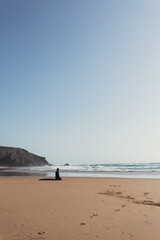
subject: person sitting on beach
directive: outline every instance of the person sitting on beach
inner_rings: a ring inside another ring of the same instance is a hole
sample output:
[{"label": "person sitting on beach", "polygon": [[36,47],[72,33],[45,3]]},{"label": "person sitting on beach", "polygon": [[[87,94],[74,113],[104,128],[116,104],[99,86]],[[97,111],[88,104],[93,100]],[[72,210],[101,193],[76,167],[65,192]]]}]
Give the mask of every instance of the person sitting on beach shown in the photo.
[{"label": "person sitting on beach", "polygon": [[55,173],[55,176],[56,180],[62,180],[62,179],[59,175],[59,169],[58,167]]}]

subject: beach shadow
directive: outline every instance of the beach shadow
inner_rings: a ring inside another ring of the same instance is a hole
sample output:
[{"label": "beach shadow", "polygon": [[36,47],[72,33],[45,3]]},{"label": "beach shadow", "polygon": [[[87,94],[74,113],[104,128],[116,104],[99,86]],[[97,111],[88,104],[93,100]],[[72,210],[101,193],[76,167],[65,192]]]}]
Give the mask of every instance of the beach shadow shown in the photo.
[{"label": "beach shadow", "polygon": [[56,179],[50,178],[41,178],[43,179],[39,179],[39,181],[58,181]]}]

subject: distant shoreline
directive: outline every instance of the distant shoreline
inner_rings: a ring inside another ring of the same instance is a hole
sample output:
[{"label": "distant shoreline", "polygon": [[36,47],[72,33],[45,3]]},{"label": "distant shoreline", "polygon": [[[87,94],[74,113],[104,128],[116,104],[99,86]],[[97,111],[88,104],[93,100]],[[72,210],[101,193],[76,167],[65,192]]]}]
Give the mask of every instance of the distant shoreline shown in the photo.
[{"label": "distant shoreline", "polygon": [[[126,179],[160,179],[160,172],[158,171],[152,172],[154,171],[147,171],[149,172],[143,171],[136,171],[138,172],[132,171],[101,171],[103,170],[95,171],[97,170],[87,171],[83,170],[73,169],[72,170],[70,166],[63,167],[65,166],[59,166],[60,170],[60,175],[63,179],[63,177],[84,178],[114,178],[119,179],[117,178]],[[39,166],[35,167],[0,167],[0,177],[55,177],[55,171],[57,167],[58,166],[49,166],[41,167],[43,166]]]}]

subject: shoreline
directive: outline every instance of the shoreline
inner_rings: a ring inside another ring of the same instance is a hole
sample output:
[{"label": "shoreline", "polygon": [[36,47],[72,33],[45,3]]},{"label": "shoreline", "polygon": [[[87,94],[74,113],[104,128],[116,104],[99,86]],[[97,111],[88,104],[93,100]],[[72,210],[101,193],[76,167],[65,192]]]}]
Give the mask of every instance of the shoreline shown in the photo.
[{"label": "shoreline", "polygon": [[146,164],[130,164],[126,165],[122,164],[109,164],[83,165],[79,165],[59,166],[40,166],[34,167],[36,166],[28,167],[3,167],[5,166],[0,167],[0,177],[3,176],[7,176],[34,177],[54,177],[56,169],[59,168],[61,177],[88,177],[95,178],[93,177],[104,178],[124,178],[131,179],[129,178],[140,179],[160,179],[160,164],[156,163],[150,163]]},{"label": "shoreline", "polygon": [[[78,178],[76,177],[85,178],[115,178],[120,179],[118,178],[131,179],[160,179],[160,172],[97,172],[77,171],[60,171],[60,175],[63,179],[65,177],[69,177]],[[30,170],[22,168],[16,168],[2,167],[4,168],[0,168],[0,178],[3,177],[53,177],[55,176],[55,172],[54,170],[46,171]]]},{"label": "shoreline", "polygon": [[[97,175],[91,176],[86,175],[84,176],[75,176],[70,175],[68,176],[61,174],[62,179],[67,178],[71,178],[75,179],[77,178],[84,179],[82,178],[91,179],[89,178],[94,179],[122,179],[131,180],[129,179],[138,180],[160,180],[160,176],[154,177],[156,176],[138,176],[140,175],[132,176],[123,176],[125,175],[117,176],[114,175],[110,176],[95,176]],[[0,172],[0,179],[3,178],[51,178],[55,179],[54,174],[50,175],[50,176],[42,174],[41,175],[38,173],[19,173],[19,171],[16,175],[14,171],[14,173],[4,173],[4,174]]]},{"label": "shoreline", "polygon": [[0,220],[1,224],[0,229],[0,235],[4,240],[39,239],[44,239],[49,240],[56,239],[67,240],[65,239],[78,240],[99,239],[103,240],[107,239],[130,240],[155,240],[160,239],[160,230],[159,228],[160,220],[159,216],[160,206],[159,192],[160,180],[154,179],[128,179],[106,178],[79,178],[67,177],[60,181],[39,181],[39,177],[23,177],[19,178],[15,177],[10,178],[0,177],[0,191],[3,193],[0,199]]},{"label": "shoreline", "polygon": [[[140,177],[139,178],[137,177],[98,177],[94,176],[96,177],[92,177],[84,176],[86,177],[72,176],[64,176],[66,177],[61,176],[63,181],[63,179],[96,179],[117,180],[139,180],[146,181],[144,180],[148,181],[146,180],[153,181],[160,181],[160,177],[158,178],[148,178],[142,177],[144,178]],[[8,179],[6,178],[11,179],[15,179],[13,178],[18,179],[50,179],[55,180],[55,177],[39,176],[26,176],[22,175],[22,176],[17,175],[19,176],[12,175],[14,176],[6,176],[0,175],[0,179]]]}]

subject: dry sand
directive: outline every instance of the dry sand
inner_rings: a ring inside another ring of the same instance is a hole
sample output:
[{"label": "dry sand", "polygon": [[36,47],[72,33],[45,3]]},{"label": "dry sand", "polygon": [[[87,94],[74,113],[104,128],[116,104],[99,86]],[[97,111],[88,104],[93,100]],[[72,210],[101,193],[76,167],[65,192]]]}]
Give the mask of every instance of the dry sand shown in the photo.
[{"label": "dry sand", "polygon": [[40,181],[36,178],[6,178],[0,177],[0,190],[1,194],[0,199],[0,240],[27,240],[31,239],[66,240],[83,240],[87,239],[120,240],[160,240],[160,196],[159,192],[160,180],[117,179],[87,178],[65,178],[61,181]]}]

